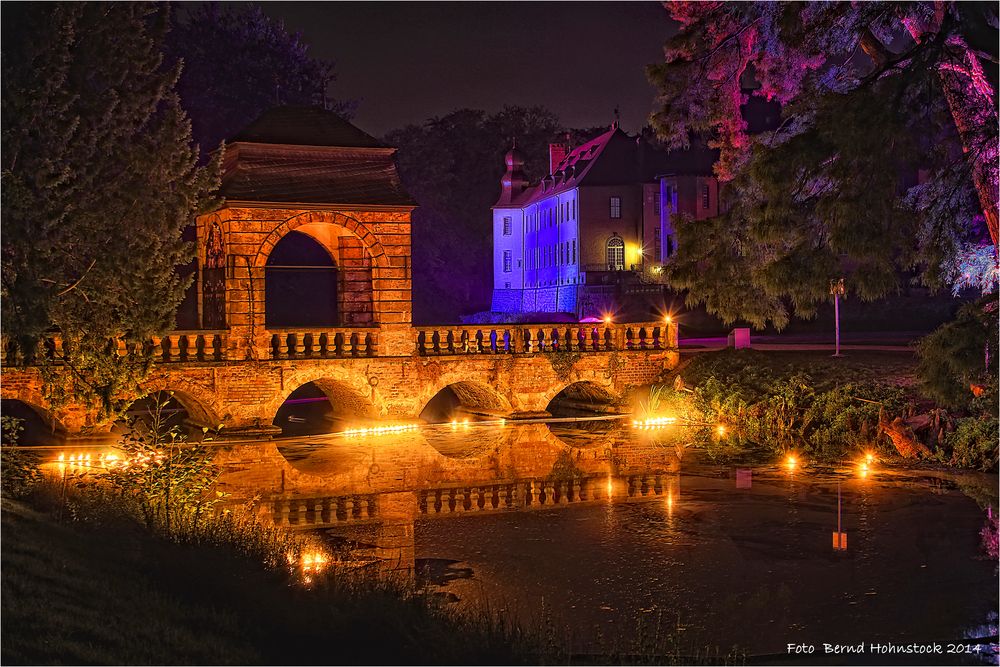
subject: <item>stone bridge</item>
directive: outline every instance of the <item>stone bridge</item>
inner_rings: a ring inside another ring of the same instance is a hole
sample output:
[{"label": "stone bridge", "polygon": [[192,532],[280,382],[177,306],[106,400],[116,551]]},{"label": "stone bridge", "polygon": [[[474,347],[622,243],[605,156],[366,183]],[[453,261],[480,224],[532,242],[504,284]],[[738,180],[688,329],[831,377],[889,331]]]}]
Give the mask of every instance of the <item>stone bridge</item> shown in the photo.
[{"label": "stone bridge", "polygon": [[[275,433],[274,419],[283,402],[297,389],[311,382],[325,393],[337,415],[359,423],[415,420],[438,393],[450,388],[468,411],[513,418],[546,413],[552,399],[573,384],[612,403],[623,401],[630,388],[651,382],[678,362],[676,325],[654,322],[645,324],[424,327],[388,327],[268,330],[269,343],[258,359],[227,359],[224,350],[233,350],[232,331],[180,331],[153,341],[156,364],[141,388],[144,393],[171,392],[187,412],[190,422],[236,435]],[[3,399],[21,401],[36,410],[55,430],[69,438],[106,432],[111,425],[98,423],[95,412],[74,404],[53,409],[46,398],[38,368],[5,366],[0,387]],[[57,337],[49,339],[48,348],[58,351],[61,344]]]},{"label": "stone bridge", "polygon": [[[500,326],[412,326],[411,199],[402,190],[390,148],[323,110],[280,109],[269,112],[227,146],[221,192],[225,204],[195,220],[195,256],[193,286],[180,310],[190,328],[144,342],[155,363],[140,392],[171,391],[194,423],[235,433],[269,433],[279,407],[295,390],[311,382],[324,392],[339,415],[359,420],[409,420],[417,418],[433,397],[447,387],[471,411],[512,416],[545,412],[551,399],[567,387],[579,383],[610,400],[621,399],[629,388],[649,382],[677,363],[677,328],[666,318],[655,322]],[[3,351],[2,399],[21,401],[35,410],[56,431],[71,437],[111,428],[98,422],[94,411],[78,405],[55,407],[48,402],[38,370],[19,366]],[[62,341],[55,335],[42,348],[57,363],[62,357]],[[138,341],[118,342],[119,355],[133,354]]]}]

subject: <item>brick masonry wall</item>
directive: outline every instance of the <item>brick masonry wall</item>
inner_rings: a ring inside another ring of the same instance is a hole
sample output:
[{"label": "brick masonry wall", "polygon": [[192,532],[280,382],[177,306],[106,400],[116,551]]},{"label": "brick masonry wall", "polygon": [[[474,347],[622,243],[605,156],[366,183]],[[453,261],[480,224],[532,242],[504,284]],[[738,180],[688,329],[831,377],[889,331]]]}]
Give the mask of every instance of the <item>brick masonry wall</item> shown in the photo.
[{"label": "brick masonry wall", "polygon": [[[542,412],[560,391],[574,382],[589,382],[622,399],[634,387],[651,382],[664,370],[674,367],[679,359],[676,351],[585,352],[570,367],[562,369],[550,355],[484,355],[425,357],[391,357],[162,364],[156,367],[143,386],[146,391],[172,391],[194,421],[213,428],[221,424],[231,432],[268,430],[281,404],[296,389],[309,382],[316,382],[340,413],[365,419],[414,420],[437,393],[452,384],[462,383],[469,388],[468,394],[490,396],[490,406],[508,414]],[[19,400],[47,411],[49,407],[41,392],[41,380],[36,370],[3,369],[2,398]],[[97,424],[93,412],[76,406],[53,411],[52,417],[71,434],[78,434],[89,426],[106,430],[107,425]]]}]

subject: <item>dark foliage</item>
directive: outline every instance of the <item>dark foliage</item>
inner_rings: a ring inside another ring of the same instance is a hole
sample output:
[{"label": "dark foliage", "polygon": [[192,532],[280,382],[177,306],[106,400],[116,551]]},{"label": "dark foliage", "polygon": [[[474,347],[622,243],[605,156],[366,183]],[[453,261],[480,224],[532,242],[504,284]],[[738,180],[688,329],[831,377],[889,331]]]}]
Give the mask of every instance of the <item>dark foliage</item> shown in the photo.
[{"label": "dark foliage", "polygon": [[[133,387],[149,368],[149,360],[139,345],[150,336],[171,328],[186,285],[174,271],[190,257],[191,247],[181,241],[181,230],[206,203],[217,184],[217,164],[197,168],[197,153],[190,148],[190,127],[174,89],[180,66],[163,59],[162,47],[168,24],[167,9],[153,4],[27,3],[4,9],[2,101],[2,231],[2,312],[4,328],[26,359],[34,355],[43,333],[56,328],[65,340],[61,360],[71,372],[72,382],[47,382],[54,404],[70,392],[81,402],[96,404],[108,411],[114,407],[114,397]],[[120,357],[109,341],[121,334],[136,353]],[[45,364],[51,355],[36,355]]]},{"label": "dark foliage", "polygon": [[333,64],[310,56],[307,45],[298,33],[289,33],[282,22],[268,17],[258,5],[205,3],[184,8],[167,37],[167,50],[172,57],[183,62],[183,68],[177,87],[184,108],[191,118],[193,138],[203,153],[214,150],[270,108],[283,105],[322,106],[349,119],[357,103],[328,98],[328,90],[336,79]]}]

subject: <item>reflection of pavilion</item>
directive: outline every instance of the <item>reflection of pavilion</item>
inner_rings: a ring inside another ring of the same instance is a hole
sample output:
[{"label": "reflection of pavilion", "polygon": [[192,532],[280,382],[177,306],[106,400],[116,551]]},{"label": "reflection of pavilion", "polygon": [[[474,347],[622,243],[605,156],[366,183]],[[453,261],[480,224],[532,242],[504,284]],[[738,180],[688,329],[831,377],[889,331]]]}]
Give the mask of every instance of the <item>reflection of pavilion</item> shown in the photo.
[{"label": "reflection of pavilion", "polygon": [[[613,425],[597,446],[593,432],[564,427],[561,435],[544,422],[450,425],[397,432],[367,438],[333,435],[317,440],[218,443],[214,459],[222,471],[215,490],[225,494],[229,505],[254,504],[263,519],[293,530],[328,531],[367,546],[361,553],[380,562],[382,568],[412,570],[415,521],[461,516],[521,512],[612,503],[663,500],[670,512],[680,496],[680,464],[686,432],[678,428],[663,432],[669,437],[651,438],[649,433],[634,434],[623,425]],[[59,469],[92,470],[89,455],[72,455]]]},{"label": "reflection of pavilion", "polygon": [[[679,497],[680,450],[674,443],[648,440],[617,441],[609,436],[607,447],[576,448],[560,440],[544,423],[497,426],[442,427],[363,440],[332,438],[323,444],[286,447],[287,458],[274,442],[232,446],[220,451],[218,459],[225,471],[218,487],[238,503],[258,496],[263,512],[278,525],[296,529],[375,529],[376,536],[387,534],[402,549],[401,536],[409,535],[412,560],[412,524],[415,519],[549,509],[610,502],[637,502],[669,496],[671,503]],[[371,538],[384,549],[383,539]]]}]

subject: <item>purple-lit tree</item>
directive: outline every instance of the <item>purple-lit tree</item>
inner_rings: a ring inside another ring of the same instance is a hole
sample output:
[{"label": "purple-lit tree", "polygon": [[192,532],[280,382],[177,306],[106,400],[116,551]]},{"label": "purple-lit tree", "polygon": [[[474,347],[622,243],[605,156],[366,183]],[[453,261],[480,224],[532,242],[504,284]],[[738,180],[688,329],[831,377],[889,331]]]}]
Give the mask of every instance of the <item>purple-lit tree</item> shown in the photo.
[{"label": "purple-lit tree", "polygon": [[[673,146],[685,145],[693,134],[706,135],[720,152],[716,173],[730,184],[731,210],[717,220],[678,227],[679,257],[667,270],[672,282],[725,320],[746,319],[758,326],[787,323],[789,301],[798,315],[809,316],[828,296],[828,279],[847,274],[850,291],[870,300],[895,291],[901,270],[919,268],[926,283],[936,286],[977,283],[989,290],[996,282],[996,249],[980,250],[984,242],[997,242],[996,6],[977,3],[766,3],[676,2],[665,6],[681,28],[665,47],[666,62],[649,67],[649,77],[659,89],[659,110],[651,117],[660,136]],[[783,120],[777,131],[751,135],[740,112],[748,90],[783,104]]]},{"label": "purple-lit tree", "polygon": [[184,62],[177,88],[183,105],[191,119],[193,136],[203,153],[210,151],[248,125],[267,109],[283,105],[322,106],[350,119],[357,103],[328,98],[328,89],[336,79],[333,63],[311,57],[308,46],[298,33],[289,33],[282,22],[268,17],[259,6],[252,4],[234,5],[215,2],[180,8],[177,20],[167,37],[168,55]]},{"label": "purple-lit tree", "polygon": [[504,170],[503,157],[514,137],[527,159],[526,172],[531,177],[539,178],[548,171],[548,143],[560,136],[562,129],[555,115],[541,107],[508,107],[491,115],[482,110],[462,109],[419,125],[410,125],[390,132],[385,138],[386,143],[399,147],[398,164],[404,184],[420,205],[413,215],[414,309],[417,319],[432,322],[455,322],[459,315],[488,308],[492,286],[492,238],[490,208],[498,197],[500,180]]}]

